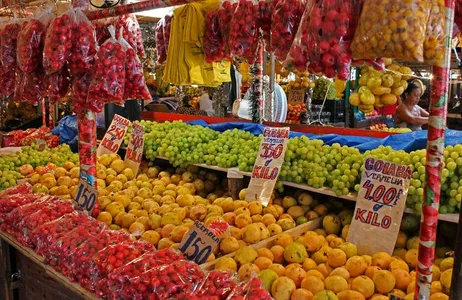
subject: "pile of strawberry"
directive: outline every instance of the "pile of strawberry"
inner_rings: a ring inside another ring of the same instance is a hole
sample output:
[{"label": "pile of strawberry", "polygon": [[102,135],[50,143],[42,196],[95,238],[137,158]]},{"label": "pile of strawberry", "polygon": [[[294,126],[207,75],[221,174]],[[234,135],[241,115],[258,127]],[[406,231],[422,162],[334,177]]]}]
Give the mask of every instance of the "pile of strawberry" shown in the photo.
[{"label": "pile of strawberry", "polygon": [[30,145],[38,142],[38,140],[42,140],[46,143],[48,147],[52,148],[59,145],[59,137],[52,134],[51,129],[44,126],[36,129],[33,128],[25,130],[16,130],[9,132],[9,135],[12,135],[13,137],[9,143],[4,146],[13,147],[17,147]]}]

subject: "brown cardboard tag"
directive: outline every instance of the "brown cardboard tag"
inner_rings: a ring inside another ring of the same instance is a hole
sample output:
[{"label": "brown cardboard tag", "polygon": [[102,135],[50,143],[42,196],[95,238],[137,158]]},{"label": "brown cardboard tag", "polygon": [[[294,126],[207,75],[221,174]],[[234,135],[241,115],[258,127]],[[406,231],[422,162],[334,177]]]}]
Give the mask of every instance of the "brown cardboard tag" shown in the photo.
[{"label": "brown cardboard tag", "polygon": [[121,116],[116,114],[113,119],[110,126],[101,142],[98,147],[97,152],[97,157],[105,154],[117,153],[120,147],[126,133],[131,122],[127,119]]},{"label": "brown cardboard tag", "polygon": [[125,162],[129,168],[133,170],[136,177],[138,172],[142,158],[144,145],[144,126],[138,123],[132,123],[132,130],[129,143],[127,149],[125,156]]},{"label": "brown cardboard tag", "polygon": [[198,264],[202,264],[206,262],[208,258],[213,252],[218,245],[220,241],[220,239],[216,237],[214,233],[209,230],[204,224],[196,220],[194,224],[191,228],[189,232],[184,236],[179,246],[179,249],[184,255],[187,259],[195,261]]}]

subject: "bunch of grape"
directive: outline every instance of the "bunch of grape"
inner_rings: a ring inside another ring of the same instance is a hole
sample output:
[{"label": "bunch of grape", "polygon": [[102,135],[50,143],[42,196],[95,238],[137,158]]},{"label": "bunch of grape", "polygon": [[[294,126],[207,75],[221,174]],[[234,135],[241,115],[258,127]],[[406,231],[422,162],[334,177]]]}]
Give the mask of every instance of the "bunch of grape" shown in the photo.
[{"label": "bunch of grape", "polygon": [[316,100],[323,100],[326,96],[326,92],[327,94],[327,98],[325,99],[333,100],[331,99],[336,99],[336,91],[335,86],[331,80],[327,78],[323,77],[319,77],[319,78],[316,82],[315,88],[313,90],[313,99]]},{"label": "bunch of grape", "polygon": [[21,174],[19,172],[15,171],[7,170],[3,170],[5,171],[0,171],[0,190],[3,190],[7,188],[12,187],[17,185],[17,180],[21,178]]},{"label": "bunch of grape", "polygon": [[160,155],[157,150],[161,146],[163,141],[167,135],[170,131],[175,130],[184,131],[189,125],[181,121],[175,121],[171,122],[159,123],[152,122],[149,133],[145,134],[144,153],[146,158],[150,160],[155,160],[156,156]]},{"label": "bunch of grape", "polygon": [[[136,121],[134,122],[143,125],[145,135],[153,131],[153,128],[159,125],[159,123],[152,121],[146,120],[142,120],[140,121]],[[127,131],[126,135],[124,137],[123,144],[124,146],[128,146],[131,135],[132,129],[132,125],[129,125]]]}]

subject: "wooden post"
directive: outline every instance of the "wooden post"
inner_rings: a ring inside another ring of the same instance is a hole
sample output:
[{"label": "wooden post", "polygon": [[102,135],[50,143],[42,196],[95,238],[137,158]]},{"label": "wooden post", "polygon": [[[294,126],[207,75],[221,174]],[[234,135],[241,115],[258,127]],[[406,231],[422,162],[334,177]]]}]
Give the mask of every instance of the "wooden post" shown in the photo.
[{"label": "wooden post", "polygon": [[11,261],[10,248],[9,244],[4,241],[0,238],[0,266],[2,266],[0,269],[0,299],[9,300],[13,300],[14,298],[13,292],[11,284],[11,277],[12,273],[11,266]]}]

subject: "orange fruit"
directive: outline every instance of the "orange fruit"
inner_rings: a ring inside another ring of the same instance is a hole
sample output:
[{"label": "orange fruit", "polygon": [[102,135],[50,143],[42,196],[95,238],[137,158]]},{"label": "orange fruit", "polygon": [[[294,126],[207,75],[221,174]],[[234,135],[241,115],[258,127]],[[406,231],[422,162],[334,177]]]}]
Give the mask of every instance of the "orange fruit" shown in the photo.
[{"label": "orange fruit", "polygon": [[258,257],[254,262],[254,263],[260,270],[264,270],[269,268],[273,263],[272,262],[269,258],[265,257]]},{"label": "orange fruit", "polygon": [[409,274],[406,270],[400,269],[399,268],[394,270],[393,269],[392,273],[395,278],[395,288],[398,289],[402,290],[406,290],[406,289],[411,281],[411,278]]},{"label": "orange fruit", "polygon": [[259,248],[261,249],[257,249],[258,258],[259,257],[265,257],[271,260],[272,261],[274,260],[274,256],[270,249],[266,248]]},{"label": "orange fruit", "polygon": [[330,266],[334,268],[339,267],[345,265],[347,258],[345,252],[339,249],[333,249],[327,253],[327,262],[329,265]]},{"label": "orange fruit", "polygon": [[302,265],[305,271],[308,271],[312,269],[316,269],[317,267],[317,266],[314,260],[310,259],[311,258],[306,258],[303,263]]},{"label": "orange fruit", "polygon": [[396,269],[402,269],[408,272],[409,272],[409,267],[405,261],[401,259],[395,259],[390,263],[389,270],[392,271]]},{"label": "orange fruit", "polygon": [[272,264],[268,269],[270,269],[277,273],[278,276],[280,277],[285,275],[286,270],[283,265],[275,263],[276,264]]},{"label": "orange fruit", "polygon": [[411,267],[409,268],[415,269],[417,265],[418,257],[418,250],[416,249],[412,249],[408,251],[407,252],[405,255],[405,259],[406,263]]},{"label": "orange fruit", "polygon": [[129,228],[129,232],[135,236],[141,236],[145,231],[145,227],[142,223],[138,222],[135,222],[131,224]]},{"label": "orange fruit", "polygon": [[375,285],[372,279],[364,275],[363,276],[359,276],[353,279],[351,283],[351,289],[361,293],[363,296],[367,298],[373,295],[375,290]]},{"label": "orange fruit", "polygon": [[141,239],[146,241],[150,243],[156,247],[161,238],[160,234],[156,231],[152,230],[147,230],[141,235]]},{"label": "orange fruit", "polygon": [[392,273],[386,270],[380,270],[374,275],[373,280],[377,291],[383,294],[390,292],[395,286],[396,281],[395,278]]},{"label": "orange fruit", "polygon": [[318,265],[316,269],[320,272],[322,273],[325,278],[328,276],[329,276],[333,269],[328,265],[326,264],[321,264],[319,265]]},{"label": "orange fruit", "polygon": [[328,290],[332,291],[337,294],[348,289],[349,287],[348,283],[343,277],[336,275],[332,276],[330,276],[325,279],[325,288]]},{"label": "orange fruit", "polygon": [[284,248],[285,248],[290,244],[294,242],[293,238],[290,234],[284,233],[280,233],[282,234],[277,235],[276,239],[274,240],[275,244],[283,247]]},{"label": "orange fruit", "polygon": [[389,266],[392,261],[392,258],[388,253],[384,252],[376,252],[372,257],[372,266],[377,266],[381,268],[382,269],[388,269]]},{"label": "orange fruit", "polygon": [[286,274],[285,276],[291,279],[295,284],[297,288],[300,287],[302,281],[306,278],[307,274],[301,267],[297,266],[294,266],[290,268],[286,268]]},{"label": "orange fruit", "polygon": [[351,277],[355,277],[364,274],[367,268],[367,264],[362,257],[358,256],[354,256],[350,258],[346,262],[345,266],[348,271],[349,272]]},{"label": "orange fruit", "polygon": [[398,289],[394,289],[387,295],[392,295],[396,296],[400,298],[404,298],[406,295],[407,294],[403,291]]},{"label": "orange fruit", "polygon": [[449,300],[449,296],[448,296],[445,294],[441,292],[436,292],[438,293],[433,294],[430,296],[430,300]]},{"label": "orange fruit", "polygon": [[371,266],[367,267],[367,268],[365,272],[365,275],[371,279],[373,279],[373,277],[377,271],[381,270],[381,268],[377,266]]},{"label": "orange fruit", "polygon": [[301,288],[299,288],[292,293],[290,300],[312,300],[314,296],[313,297],[313,293],[305,289]]},{"label": "orange fruit", "polygon": [[325,285],[322,279],[316,276],[311,275],[307,275],[307,276],[301,283],[301,288],[305,289],[309,291],[314,295],[320,291],[324,290]]},{"label": "orange fruit", "polygon": [[348,281],[350,279],[350,275],[348,271],[347,271],[345,267],[339,267],[335,269],[328,275],[334,276],[332,275],[337,275],[342,277],[346,280]]},{"label": "orange fruit", "polygon": [[443,288],[441,282],[439,281],[433,281],[431,284],[431,294],[434,294],[439,292],[443,292]]},{"label": "orange fruit", "polygon": [[307,276],[315,276],[321,279],[322,281],[323,279],[324,281],[325,277],[322,273],[317,270],[313,269],[314,270],[310,270],[307,272]]},{"label": "orange fruit", "polygon": [[108,226],[110,226],[112,223],[112,216],[109,212],[103,211],[104,212],[100,212],[97,218],[98,221],[102,222]]},{"label": "orange fruit", "polygon": [[273,257],[274,257],[273,262],[278,263],[282,263],[285,261],[284,258],[284,247],[283,247],[279,245],[276,245],[270,248],[271,253],[272,251]]},{"label": "orange fruit", "polygon": [[409,284],[406,290],[407,293],[409,294],[414,292],[415,291],[415,287],[416,283],[415,280],[412,280]]},{"label": "orange fruit", "polygon": [[356,291],[350,290],[346,290],[337,294],[338,299],[341,300],[365,300],[366,298],[360,293]]}]

